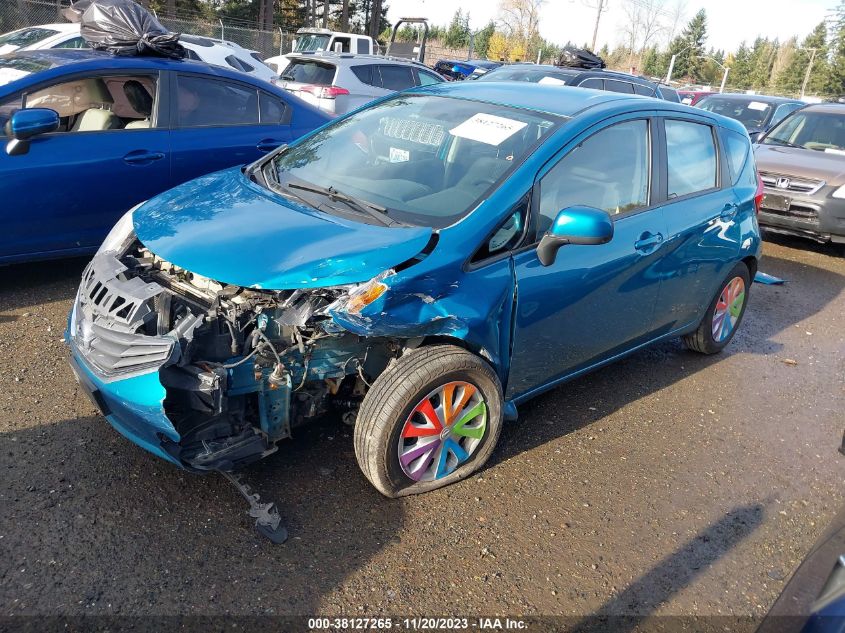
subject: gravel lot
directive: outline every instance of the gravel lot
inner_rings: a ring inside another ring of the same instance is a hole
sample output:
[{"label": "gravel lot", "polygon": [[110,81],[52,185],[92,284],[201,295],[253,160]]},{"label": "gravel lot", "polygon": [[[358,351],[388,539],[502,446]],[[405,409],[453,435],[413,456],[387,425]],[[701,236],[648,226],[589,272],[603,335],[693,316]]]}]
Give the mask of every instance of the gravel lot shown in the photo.
[{"label": "gravel lot", "polygon": [[218,475],[199,477],[178,471],[124,440],[95,412],[72,378],[61,337],[83,260],[0,268],[0,469],[0,606],[3,614],[236,614],[423,615],[560,614],[718,614],[759,616],[768,610],[789,576],[843,502],[845,461],[837,452],[845,422],[845,259],[834,249],[795,240],[767,241],[761,270],[788,279],[786,286],[754,286],[745,323],[726,353],[710,359],[685,351],[679,341],[661,345],[552,391],[521,408],[519,422],[506,426],[498,449],[479,477],[420,497],[387,501],[371,488],[356,467],[349,430],[333,419],[312,427],[248,473],[249,482],[281,508],[292,538],[277,547],[257,536],[238,492]]}]

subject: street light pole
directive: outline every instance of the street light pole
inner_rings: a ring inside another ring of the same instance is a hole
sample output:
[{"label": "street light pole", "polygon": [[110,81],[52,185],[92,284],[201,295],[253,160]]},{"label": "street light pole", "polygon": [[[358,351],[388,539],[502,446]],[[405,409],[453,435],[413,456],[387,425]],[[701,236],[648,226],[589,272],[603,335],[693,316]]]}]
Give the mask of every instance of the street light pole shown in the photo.
[{"label": "street light pole", "polygon": [[720,94],[724,92],[724,90],[726,83],[729,71],[730,71],[730,67],[724,67],[724,72],[723,77],[720,88]]},{"label": "street light pole", "polygon": [[591,49],[594,54],[597,40],[597,36],[601,15],[605,7],[605,0],[597,0],[597,12],[594,30],[592,41],[592,45]]},{"label": "street light pole", "polygon": [[673,54],[670,61],[665,82],[666,82],[667,86],[670,83],[677,55]]},{"label": "street light pole", "polygon": [[811,55],[802,85],[800,94],[800,98],[804,99],[806,87],[809,81],[811,72],[813,65],[817,49],[813,48],[811,49],[805,49],[811,51]]}]

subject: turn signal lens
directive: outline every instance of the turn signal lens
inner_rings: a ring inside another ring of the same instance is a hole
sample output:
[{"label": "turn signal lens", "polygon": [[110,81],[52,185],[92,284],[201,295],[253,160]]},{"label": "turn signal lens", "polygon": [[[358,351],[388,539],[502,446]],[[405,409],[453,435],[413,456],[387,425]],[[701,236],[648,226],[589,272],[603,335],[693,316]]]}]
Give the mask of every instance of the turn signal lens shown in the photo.
[{"label": "turn signal lens", "polygon": [[380,281],[371,281],[353,292],[348,299],[346,306],[346,311],[350,313],[358,313],[365,307],[377,300],[389,287]]}]

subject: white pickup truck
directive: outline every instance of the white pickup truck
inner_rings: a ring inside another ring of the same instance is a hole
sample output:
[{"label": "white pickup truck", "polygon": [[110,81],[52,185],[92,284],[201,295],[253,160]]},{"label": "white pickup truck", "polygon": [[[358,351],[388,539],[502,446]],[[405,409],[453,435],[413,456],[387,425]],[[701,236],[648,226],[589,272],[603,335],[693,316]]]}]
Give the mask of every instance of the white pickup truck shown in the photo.
[{"label": "white pickup truck", "polygon": [[289,60],[288,55],[324,51],[360,54],[374,54],[376,46],[372,38],[368,36],[334,31],[328,29],[307,27],[297,30],[297,37],[293,42],[292,53],[268,58],[263,61],[280,74],[288,64]]}]

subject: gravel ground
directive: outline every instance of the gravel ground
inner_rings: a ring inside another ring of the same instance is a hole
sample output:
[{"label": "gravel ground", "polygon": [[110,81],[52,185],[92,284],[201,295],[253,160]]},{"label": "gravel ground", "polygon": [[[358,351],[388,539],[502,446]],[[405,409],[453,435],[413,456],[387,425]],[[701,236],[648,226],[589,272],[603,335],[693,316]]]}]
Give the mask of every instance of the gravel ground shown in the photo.
[{"label": "gravel ground", "polygon": [[547,393],[521,408],[519,422],[507,425],[495,455],[478,477],[423,496],[387,501],[370,487],[356,468],[349,429],[331,419],[314,426],[248,472],[248,481],[282,508],[292,539],[276,547],[256,536],[237,491],[219,476],[198,477],[181,472],[124,440],[99,417],[73,379],[60,337],[84,261],[69,261],[0,269],[0,416],[0,606],[3,614],[245,614],[414,615],[485,614],[656,614],[760,616],[768,610],[791,573],[843,502],[843,460],[836,451],[845,425],[845,260],[833,249],[794,240],[767,242],[761,270],[788,279],[784,287],[755,285],[743,327],[725,354],[707,358],[685,351],[679,342],[666,343]]}]

